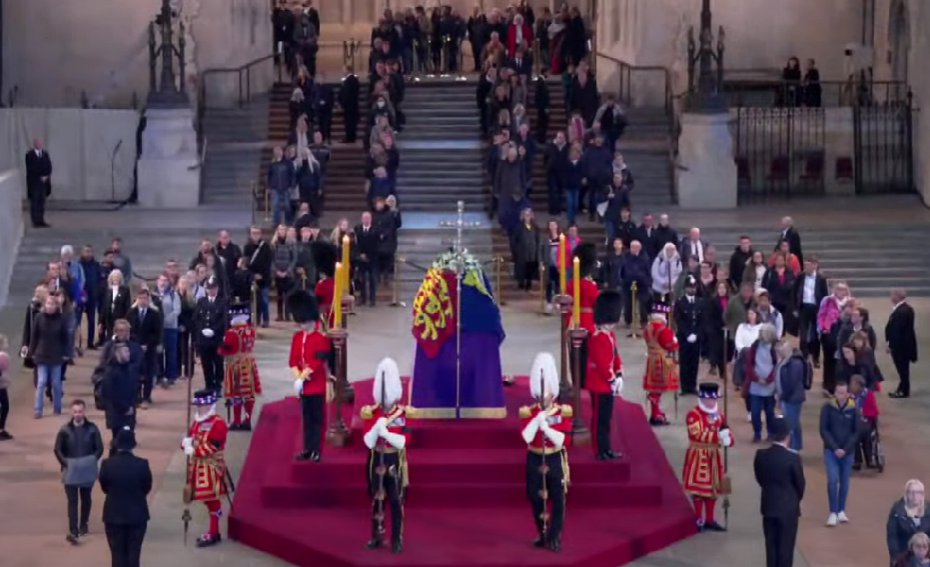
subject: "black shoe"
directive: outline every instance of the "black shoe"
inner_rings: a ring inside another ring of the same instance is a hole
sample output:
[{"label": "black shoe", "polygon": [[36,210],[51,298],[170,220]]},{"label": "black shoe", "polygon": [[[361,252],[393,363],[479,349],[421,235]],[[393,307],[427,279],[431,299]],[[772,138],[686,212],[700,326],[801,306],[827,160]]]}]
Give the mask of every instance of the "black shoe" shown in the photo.
[{"label": "black shoe", "polygon": [[814,360],[813,362],[813,366],[815,369],[819,369],[821,366],[820,361],[818,360]]},{"label": "black shoe", "polygon": [[855,471],[861,471],[862,467],[862,463],[854,463],[852,466],[852,470]]},{"label": "black shoe", "polygon": [[231,424],[228,426],[228,430],[231,431],[238,431],[241,429],[241,425],[237,424]]},{"label": "black shoe", "polygon": [[551,539],[548,543],[548,549],[553,552],[558,553],[560,552],[562,547],[561,543],[561,539],[557,537]]},{"label": "black shoe", "polygon": [[80,537],[84,537],[88,535],[89,531],[88,526],[84,526],[80,527],[79,531],[79,535]]},{"label": "black shoe", "polygon": [[900,392],[893,392],[889,394],[890,399],[891,398],[898,399],[905,399],[909,397],[909,395],[904,394]]},{"label": "black shoe", "polygon": [[714,522],[706,523],[702,526],[703,531],[724,532],[728,531],[724,527],[715,521]]},{"label": "black shoe", "polygon": [[312,453],[308,451],[304,451],[300,453],[294,458],[298,461],[306,461],[311,459],[311,457]]},{"label": "black shoe", "polygon": [[398,554],[402,553],[403,549],[403,545],[401,541],[395,541],[392,545],[392,553],[397,554]]},{"label": "black shoe", "polygon": [[650,418],[649,423],[653,426],[664,426],[669,425],[669,422],[667,418]]},{"label": "black shoe", "polygon": [[87,348],[87,350],[89,350],[93,351],[98,350],[96,345],[89,345]]},{"label": "black shoe", "polygon": [[218,534],[215,535],[205,534],[198,538],[196,543],[196,547],[201,548],[209,547],[218,544],[222,541],[222,537]]},{"label": "black shoe", "polygon": [[13,436],[6,431],[4,430],[0,432],[0,441],[5,441],[14,439],[13,438]]},{"label": "black shoe", "polygon": [[621,457],[623,453],[617,453],[611,450],[606,451],[606,452],[610,459],[616,459]]},{"label": "black shoe", "polygon": [[78,537],[80,537],[76,534],[70,533],[66,535],[66,541],[67,541],[73,545],[78,545]]},{"label": "black shoe", "polygon": [[319,452],[311,452],[309,458],[310,461],[315,463],[319,463],[321,460],[321,456]]},{"label": "black shoe", "polygon": [[542,548],[546,547],[546,541],[543,535],[541,535],[532,543],[533,547],[538,548]]},{"label": "black shoe", "polygon": [[375,550],[383,547],[384,543],[380,538],[373,538],[366,543],[366,548],[370,550]]},{"label": "black shoe", "polygon": [[246,422],[242,424],[241,424],[239,428],[239,431],[249,432],[253,430],[252,429],[251,422]]}]

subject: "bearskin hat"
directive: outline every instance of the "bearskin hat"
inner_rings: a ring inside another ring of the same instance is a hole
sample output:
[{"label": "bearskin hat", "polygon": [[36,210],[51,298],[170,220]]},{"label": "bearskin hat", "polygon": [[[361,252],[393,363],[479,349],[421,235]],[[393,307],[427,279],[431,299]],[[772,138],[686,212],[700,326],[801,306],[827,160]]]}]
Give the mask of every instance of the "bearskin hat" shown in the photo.
[{"label": "bearskin hat", "polygon": [[597,269],[598,259],[596,246],[592,243],[582,243],[576,247],[573,253],[573,258],[579,258],[580,277],[587,277],[595,274]]},{"label": "bearskin hat", "polygon": [[594,317],[595,325],[615,324],[619,322],[622,308],[622,297],[618,292],[611,290],[606,290],[599,294],[595,304]]},{"label": "bearskin hat", "polygon": [[302,324],[315,322],[319,320],[319,311],[316,299],[314,295],[303,290],[297,289],[287,296],[287,307],[293,318],[297,324]]},{"label": "bearskin hat", "polygon": [[338,255],[338,248],[331,243],[318,241],[313,243],[311,249],[315,265],[319,273],[323,274],[330,278],[334,277],[336,264]]}]

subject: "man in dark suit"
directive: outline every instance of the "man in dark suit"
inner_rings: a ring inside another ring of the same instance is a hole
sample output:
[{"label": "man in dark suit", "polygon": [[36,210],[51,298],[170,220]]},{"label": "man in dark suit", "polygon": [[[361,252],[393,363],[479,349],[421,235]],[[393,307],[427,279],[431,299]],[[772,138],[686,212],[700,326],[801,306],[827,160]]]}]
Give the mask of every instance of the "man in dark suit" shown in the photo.
[{"label": "man in dark suit", "polygon": [[372,213],[365,211],[361,217],[361,224],[355,227],[357,261],[358,273],[361,279],[361,305],[366,303],[370,306],[375,306],[377,284],[379,279],[378,250],[381,239],[381,235],[372,222]]},{"label": "man in dark suit", "polygon": [[757,451],[754,460],[754,471],[756,480],[761,488],[761,510],[766,551],[766,567],[792,567],[794,551],[800,513],[800,505],[805,489],[805,481],[802,463],[799,455],[787,447],[790,428],[784,417],[773,420],[771,432],[774,441],[771,446]]},{"label": "man in dark suit", "polygon": [[774,250],[779,251],[782,241],[787,241],[789,244],[789,251],[797,257],[799,261],[803,264],[803,257],[801,243],[801,239],[798,231],[793,225],[793,219],[787,216],[782,218],[782,228],[776,241]]},{"label": "man in dark suit", "polygon": [[149,291],[144,288],[138,292],[135,305],[130,311],[127,318],[131,326],[131,340],[135,342],[141,346],[143,354],[140,377],[141,384],[140,405],[141,409],[147,409],[152,402],[151,397],[155,374],[157,373],[157,356],[162,350],[163,328],[163,317],[159,309],[151,305],[151,296]]},{"label": "man in dark suit", "polygon": [[313,98],[312,102],[314,113],[314,121],[317,128],[322,135],[325,143],[331,143],[332,119],[333,109],[335,102],[335,98],[333,88],[328,84],[324,83],[324,77],[318,76],[313,89]]},{"label": "man in dark suit", "polygon": [[360,85],[358,77],[353,71],[347,71],[348,74],[342,79],[342,84],[339,90],[339,104],[343,110],[345,133],[345,137],[342,143],[355,143],[357,135],[359,116],[359,99]]},{"label": "man in dark suit", "polygon": [[811,357],[815,369],[820,367],[820,342],[817,327],[817,317],[822,300],[829,294],[826,278],[819,273],[819,259],[815,256],[811,256],[804,264],[804,274],[795,280],[794,292],[795,304],[799,317],[799,341],[801,351],[805,358]]},{"label": "man in dark suit", "polygon": [[683,263],[687,263],[690,257],[695,256],[698,260],[698,264],[702,263],[705,259],[706,251],[710,244],[701,238],[701,232],[699,228],[695,227],[689,230],[689,235],[680,242],[679,249],[679,253]]},{"label": "man in dark suit", "polygon": [[103,510],[103,519],[106,534],[111,553],[112,564],[127,567],[138,567],[140,563],[141,550],[149,518],[147,497],[152,487],[152,475],[148,461],[131,454],[135,444],[134,434],[128,427],[119,432],[116,439],[116,454],[102,462],[99,475],[99,483],[106,497]]},{"label": "man in dark suit", "polygon": [[193,317],[196,344],[201,360],[204,376],[206,389],[216,392],[221,391],[224,373],[223,357],[217,351],[223,340],[228,324],[228,310],[226,301],[218,296],[218,282],[215,276],[211,276],[206,283],[206,289],[207,295],[198,300]]},{"label": "man in dark suit", "polygon": [[46,200],[52,192],[50,178],[52,171],[52,165],[49,154],[44,148],[44,143],[42,139],[36,138],[33,143],[33,148],[25,155],[27,194],[30,204],[30,211],[31,221],[34,228],[44,228],[49,226],[44,219]]},{"label": "man in dark suit", "polygon": [[902,289],[896,289],[891,292],[890,297],[893,307],[885,328],[886,349],[891,354],[900,382],[897,390],[888,395],[893,398],[908,398],[910,394],[910,364],[917,362],[918,358],[917,343],[915,329],[915,316],[913,308],[906,301],[906,292]]}]

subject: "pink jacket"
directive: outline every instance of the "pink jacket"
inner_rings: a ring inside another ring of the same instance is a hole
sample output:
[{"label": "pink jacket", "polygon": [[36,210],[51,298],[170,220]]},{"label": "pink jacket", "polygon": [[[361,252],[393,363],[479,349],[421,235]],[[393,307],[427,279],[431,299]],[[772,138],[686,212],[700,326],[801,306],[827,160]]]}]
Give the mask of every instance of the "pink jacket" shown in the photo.
[{"label": "pink jacket", "polygon": [[817,319],[818,329],[824,333],[829,332],[832,327],[839,319],[841,315],[841,310],[837,298],[833,295],[829,295],[822,300],[818,313]]}]

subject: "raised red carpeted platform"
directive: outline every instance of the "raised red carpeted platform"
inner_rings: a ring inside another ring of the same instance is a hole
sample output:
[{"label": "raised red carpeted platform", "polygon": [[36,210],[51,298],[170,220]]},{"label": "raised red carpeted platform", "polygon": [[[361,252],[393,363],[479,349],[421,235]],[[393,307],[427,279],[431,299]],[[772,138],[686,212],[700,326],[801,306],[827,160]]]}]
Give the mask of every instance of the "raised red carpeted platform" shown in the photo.
[{"label": "raised red carpeted platform", "polygon": [[[386,550],[368,551],[364,545],[370,535],[370,501],[367,496],[364,465],[367,451],[360,441],[358,418],[353,419],[353,444],[346,449],[325,448],[322,464],[298,463],[292,460],[299,450],[300,408],[295,397],[264,406],[238,485],[229,524],[230,538],[299,566],[341,566],[396,565],[427,567],[470,566],[503,567],[516,565],[610,567],[627,563],[696,533],[692,509],[639,405],[618,402],[614,419],[614,449],[622,451],[625,457],[613,462],[597,462],[590,447],[570,449],[571,478],[562,553],[558,554],[530,547],[536,533],[524,489],[525,447],[519,435],[518,408],[529,401],[525,377],[507,390],[508,418],[504,420],[451,421],[443,420],[410,420],[414,435],[409,449],[410,485],[406,507],[405,552],[397,557]],[[356,383],[357,406],[371,402],[370,384]]]}]

